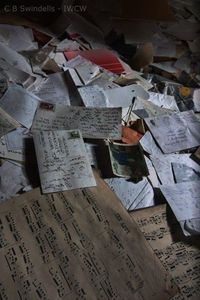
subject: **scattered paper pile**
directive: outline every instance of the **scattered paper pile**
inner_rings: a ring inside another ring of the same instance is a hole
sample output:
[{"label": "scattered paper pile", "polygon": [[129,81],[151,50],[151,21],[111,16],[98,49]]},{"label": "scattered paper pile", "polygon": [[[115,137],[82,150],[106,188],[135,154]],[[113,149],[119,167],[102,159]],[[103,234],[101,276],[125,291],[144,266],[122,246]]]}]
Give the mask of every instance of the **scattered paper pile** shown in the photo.
[{"label": "scattered paper pile", "polygon": [[[199,157],[200,135],[200,79],[199,75],[200,63],[200,54],[198,46],[199,16],[192,5],[176,0],[171,2],[175,17],[169,12],[167,19],[163,16],[158,20],[163,22],[130,20],[126,9],[119,15],[120,10],[115,12],[113,17],[107,21],[106,31],[101,21],[102,11],[96,7],[96,15],[89,10],[90,18],[95,18],[96,26],[80,16],[71,17],[70,22],[63,31],[56,35],[46,28],[35,28],[5,24],[0,25],[0,156],[1,160],[0,173],[0,200],[4,201],[41,185],[42,193],[53,193],[96,185],[91,167],[98,169],[106,182],[117,195],[127,210],[131,210],[154,205],[162,200],[161,192],[173,210],[186,235],[200,234],[200,172]],[[105,6],[108,11],[111,7]]]}]

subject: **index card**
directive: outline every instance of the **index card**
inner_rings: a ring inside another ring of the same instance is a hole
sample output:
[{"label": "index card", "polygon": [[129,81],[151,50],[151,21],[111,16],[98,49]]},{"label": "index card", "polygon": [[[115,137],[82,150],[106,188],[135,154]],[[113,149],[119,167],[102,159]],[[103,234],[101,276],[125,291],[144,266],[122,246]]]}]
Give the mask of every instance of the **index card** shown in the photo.
[{"label": "index card", "polygon": [[196,147],[200,145],[200,122],[196,117],[193,111],[188,111],[170,115],[159,116],[156,118],[151,118],[145,119],[146,123],[153,135],[156,140],[159,144],[164,153],[171,153]]},{"label": "index card", "polygon": [[41,104],[36,113],[32,128],[32,131],[39,130],[63,130],[78,129],[81,131],[84,138],[89,138],[102,139],[106,138],[115,139],[121,139],[121,122],[122,112],[121,108],[92,108],[58,105],[51,105],[51,109],[45,108],[43,110],[43,104]]},{"label": "index card", "polygon": [[0,108],[1,108],[5,111],[18,122],[28,129],[32,126],[33,119],[38,105],[38,98],[21,87],[16,85],[12,86],[11,85],[1,99],[0,104]]},{"label": "index card", "polygon": [[79,188],[97,186],[95,181],[82,137],[80,131],[76,130],[68,131],[61,131],[42,131],[34,133],[34,141],[39,170],[42,189],[43,193],[48,193],[57,192]]}]

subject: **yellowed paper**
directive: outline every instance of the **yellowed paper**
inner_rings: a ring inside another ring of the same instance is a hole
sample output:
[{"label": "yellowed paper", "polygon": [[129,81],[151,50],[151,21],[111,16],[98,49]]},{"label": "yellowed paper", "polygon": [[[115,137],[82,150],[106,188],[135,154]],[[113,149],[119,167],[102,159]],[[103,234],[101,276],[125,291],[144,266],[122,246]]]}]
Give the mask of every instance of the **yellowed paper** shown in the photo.
[{"label": "yellowed paper", "polygon": [[81,189],[68,192],[41,196],[39,188],[1,205],[0,210],[1,229],[0,234],[0,262],[1,266],[0,279],[0,293],[3,299],[35,299],[49,300],[66,299],[93,299],[138,300],[145,299],[152,300],[169,299],[178,291],[170,284],[170,279],[141,233],[138,227],[121,205],[117,198],[101,179],[97,178],[98,187]]},{"label": "yellowed paper", "polygon": [[189,239],[184,236],[180,227],[176,219],[166,205],[160,205],[155,207],[144,209],[131,213],[132,218],[136,221],[142,232],[157,256],[160,260],[167,271],[172,275],[174,283],[176,283],[180,289],[180,293],[173,298],[173,300],[183,300],[187,299],[198,300],[200,297],[200,280],[199,282],[200,274],[200,239],[198,236]]}]

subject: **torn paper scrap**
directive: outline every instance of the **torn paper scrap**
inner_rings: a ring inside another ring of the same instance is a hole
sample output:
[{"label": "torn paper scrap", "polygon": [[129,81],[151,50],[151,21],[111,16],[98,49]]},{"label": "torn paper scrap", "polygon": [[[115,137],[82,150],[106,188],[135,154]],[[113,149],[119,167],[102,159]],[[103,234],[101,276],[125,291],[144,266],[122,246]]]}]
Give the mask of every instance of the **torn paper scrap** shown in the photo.
[{"label": "torn paper scrap", "polygon": [[35,96],[32,94],[28,92],[23,88],[19,86],[15,85],[12,86],[11,85],[1,99],[0,104],[0,108],[1,108],[9,114],[14,119],[25,127],[29,129],[32,125],[33,120],[38,104],[39,99]]},{"label": "torn paper scrap", "polygon": [[200,145],[200,122],[196,117],[193,111],[187,111],[168,116],[168,115],[145,119],[145,121],[151,132],[165,154],[166,153],[171,153],[196,147]]},{"label": "torn paper scrap", "polygon": [[42,131],[34,133],[34,141],[41,183],[43,193],[51,193],[80,188],[96,186],[96,184],[84,144],[80,131],[76,130],[68,131]]},{"label": "torn paper scrap", "polygon": [[78,129],[81,131],[84,138],[89,138],[102,139],[106,138],[115,139],[121,139],[121,126],[122,108],[91,108],[59,105],[53,106],[52,104],[51,109],[45,107],[42,103],[36,113],[32,127],[32,131],[39,130],[63,130]]}]

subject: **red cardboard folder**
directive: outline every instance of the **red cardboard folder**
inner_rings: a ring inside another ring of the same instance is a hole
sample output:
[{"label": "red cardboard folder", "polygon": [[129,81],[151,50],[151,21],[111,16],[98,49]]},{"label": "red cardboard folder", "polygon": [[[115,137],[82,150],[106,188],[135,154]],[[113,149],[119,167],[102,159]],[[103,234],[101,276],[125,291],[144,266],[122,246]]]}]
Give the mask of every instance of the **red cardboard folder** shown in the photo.
[{"label": "red cardboard folder", "polygon": [[118,74],[120,74],[125,71],[122,65],[116,55],[111,51],[107,49],[92,49],[94,50],[78,51],[68,51],[64,52],[64,54],[68,61],[74,58],[79,55],[88,60],[89,60],[95,64],[112,72]]}]

